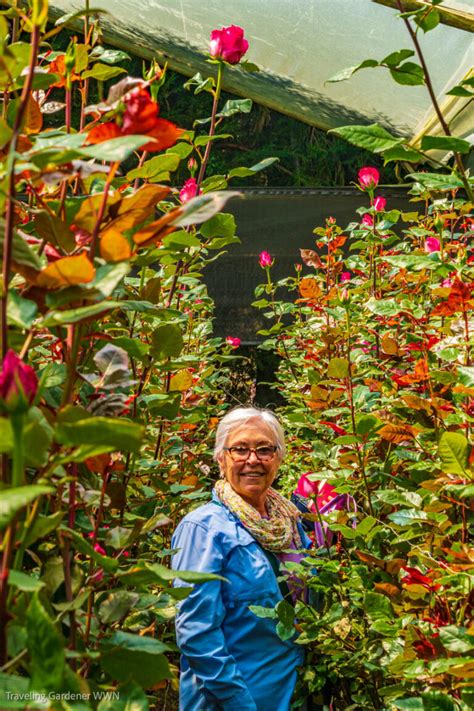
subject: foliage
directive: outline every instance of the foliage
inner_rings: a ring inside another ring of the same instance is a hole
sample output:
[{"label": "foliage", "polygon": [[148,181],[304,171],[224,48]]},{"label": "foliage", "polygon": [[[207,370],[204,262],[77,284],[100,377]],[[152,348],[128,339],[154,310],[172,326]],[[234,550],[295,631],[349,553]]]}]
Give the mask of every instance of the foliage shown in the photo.
[{"label": "foliage", "polygon": [[[0,515],[2,565],[0,601],[0,706],[6,708],[34,708],[105,709],[117,701],[121,707],[148,708],[161,690],[177,686],[176,650],[172,626],[176,602],[184,593],[172,586],[175,575],[167,568],[171,531],[187,506],[208,498],[211,437],[231,379],[229,367],[234,346],[212,336],[212,304],[202,280],[202,270],[238,240],[234,218],[221,210],[235,192],[221,189],[234,178],[216,179],[207,171],[216,127],[225,119],[225,105],[219,114],[220,87],[212,84],[212,121],[187,131],[159,115],[158,96],[166,75],[154,61],[145,70],[145,78],[129,76],[120,65],[127,61],[127,54],[102,47],[99,19],[84,10],[84,39],[72,38],[64,51],[50,50],[48,42],[63,26],[47,28],[47,2],[33,0],[27,10],[14,3],[0,18],[0,82],[3,95],[1,171],[2,251],[3,256],[0,401],[2,471]],[[187,177],[196,175],[193,195],[168,186],[180,167]],[[239,171],[251,175],[271,165],[272,160]],[[179,574],[191,582],[207,579],[190,571]],[[96,103],[90,101],[94,85],[100,86]],[[43,121],[49,116],[60,118],[54,127]],[[226,63],[218,61],[218,72],[230,71]]]},{"label": "foliage", "polygon": [[[303,265],[296,265],[295,275],[274,283],[271,276],[272,263],[262,264],[268,280],[257,288],[255,307],[263,310],[270,321],[263,348],[273,351],[280,360],[277,388],[287,401],[280,411],[289,436],[288,457],[281,484],[288,494],[296,487],[295,470],[354,496],[357,510],[307,514],[308,519],[328,526],[335,536],[335,543],[313,553],[300,564],[286,564],[309,585],[310,601],[297,603],[298,643],[306,646],[307,660],[301,675],[300,704],[305,694],[336,709],[472,709],[473,637],[473,551],[469,548],[474,469],[472,442],[474,381],[472,318],[474,275],[472,182],[462,168],[464,145],[449,134],[434,141],[421,140],[424,147],[443,146],[455,152],[452,174],[413,172],[409,176],[414,212],[400,214],[375,193],[379,180],[378,170],[368,167],[359,172],[359,186],[366,198],[355,220],[343,228],[331,216],[316,230],[315,250],[301,250]],[[391,137],[380,127],[354,127],[338,132],[350,140],[357,136],[378,153],[392,152]],[[412,54],[393,57],[392,69]]]}]

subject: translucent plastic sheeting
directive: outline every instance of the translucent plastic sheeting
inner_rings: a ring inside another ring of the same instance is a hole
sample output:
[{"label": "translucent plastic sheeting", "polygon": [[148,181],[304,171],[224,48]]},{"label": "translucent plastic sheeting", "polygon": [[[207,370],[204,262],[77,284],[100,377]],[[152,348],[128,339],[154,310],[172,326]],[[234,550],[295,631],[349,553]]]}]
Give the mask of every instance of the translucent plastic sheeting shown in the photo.
[{"label": "translucent plastic sheeting", "polygon": [[[320,128],[327,129],[348,124],[377,122],[401,135],[416,137],[429,125],[431,135],[439,131],[426,87],[397,85],[383,68],[363,70],[346,82],[326,84],[327,80],[343,68],[357,65],[366,58],[382,59],[391,52],[403,48],[412,49],[411,41],[403,21],[395,17],[397,11],[368,0],[91,0],[90,4],[108,11],[101,21],[107,41],[139,56],[167,58],[171,67],[186,75],[192,75],[199,71],[205,75],[215,69],[204,62],[211,30],[232,24],[242,26],[251,46],[246,57],[262,69],[258,74],[249,74],[238,68],[225,72],[225,88]],[[440,24],[434,31],[419,35],[437,96],[453,121],[453,133],[467,139],[473,130],[468,98],[446,97],[445,92],[466,75],[473,63],[474,53],[473,35],[468,32]],[[84,8],[84,0],[50,0],[52,18]],[[442,5],[474,14],[474,0],[448,0]]]}]

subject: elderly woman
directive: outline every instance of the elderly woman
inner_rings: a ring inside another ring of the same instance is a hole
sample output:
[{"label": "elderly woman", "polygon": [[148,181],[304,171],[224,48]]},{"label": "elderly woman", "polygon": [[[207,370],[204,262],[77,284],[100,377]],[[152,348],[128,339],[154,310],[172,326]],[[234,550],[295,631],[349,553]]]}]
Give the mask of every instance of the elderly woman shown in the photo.
[{"label": "elderly woman", "polygon": [[226,579],[196,584],[180,604],[176,624],[177,641],[182,654],[180,689],[180,710],[188,711],[288,711],[296,680],[296,669],[303,659],[302,649],[291,640],[281,640],[276,631],[276,619],[257,616],[248,608],[253,605],[272,608],[285,597],[291,604],[301,592],[291,576],[278,582],[280,561],[300,559],[297,550],[311,545],[298,519],[299,513],[296,507],[271,487],[285,453],[284,435],[280,423],[270,411],[239,407],[227,414],[217,428],[214,456],[219,465],[221,478],[214,487],[211,502],[194,510],[181,521],[174,534],[172,548],[178,550],[173,559],[173,568],[218,574]]}]

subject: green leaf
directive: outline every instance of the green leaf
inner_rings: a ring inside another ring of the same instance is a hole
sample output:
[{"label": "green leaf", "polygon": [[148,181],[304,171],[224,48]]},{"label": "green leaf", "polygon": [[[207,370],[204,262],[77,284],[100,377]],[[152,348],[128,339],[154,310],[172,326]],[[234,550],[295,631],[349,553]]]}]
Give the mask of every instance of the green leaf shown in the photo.
[{"label": "green leaf", "polygon": [[438,453],[442,463],[443,472],[465,475],[468,464],[468,442],[466,437],[462,434],[458,432],[444,432],[440,438],[438,448]]},{"label": "green leaf", "polygon": [[171,651],[170,647],[159,640],[146,636],[137,635],[125,632],[117,631],[110,638],[103,641],[100,647],[100,663],[104,671],[114,680],[129,680],[135,682],[146,689],[152,687],[160,681],[172,676],[164,652]]},{"label": "green leaf", "polygon": [[384,595],[373,592],[367,592],[364,601],[364,610],[371,621],[393,619],[394,617],[394,612],[391,603]]},{"label": "green leaf", "polygon": [[238,167],[230,170],[227,177],[230,178],[236,177],[241,178],[248,177],[268,168],[272,165],[279,161],[279,157],[269,157],[250,167]]},{"label": "green leaf", "polygon": [[146,694],[140,686],[132,682],[128,683],[117,687],[117,692],[119,699],[112,696],[102,698],[102,699],[97,707],[97,711],[149,711],[149,705]]},{"label": "green leaf", "polygon": [[425,151],[434,149],[439,150],[443,150],[457,152],[463,154],[469,153],[471,149],[471,144],[466,140],[454,137],[442,136],[432,136],[426,135],[422,137],[421,145],[421,149]]},{"label": "green leaf", "polygon": [[261,618],[276,619],[277,615],[275,608],[269,608],[261,606],[255,605],[250,605],[249,610],[254,613],[257,617]]},{"label": "green leaf", "polygon": [[8,585],[12,586],[21,591],[26,592],[36,592],[45,586],[44,582],[23,572],[11,569],[9,572],[8,579]]},{"label": "green leaf", "polygon": [[404,139],[395,137],[378,124],[374,124],[367,126],[345,126],[336,128],[329,131],[352,144],[365,149],[376,153],[380,153],[403,143]]},{"label": "green leaf", "polygon": [[422,700],[418,697],[406,697],[408,698],[391,700],[391,705],[396,709],[404,710],[409,711],[424,711],[424,706]]},{"label": "green leaf", "polygon": [[10,139],[13,133],[13,129],[9,126],[7,122],[4,118],[0,117],[0,149],[3,149]]},{"label": "green leaf", "polygon": [[149,351],[149,345],[139,340],[131,338],[125,336],[115,337],[113,343],[127,352],[130,357],[136,359],[141,360],[146,357]]},{"label": "green leaf", "polygon": [[95,145],[81,147],[80,152],[87,157],[110,162],[121,162],[128,158],[132,153],[140,148],[150,141],[150,136],[128,135],[111,139]]},{"label": "green leaf", "polygon": [[115,558],[103,555],[94,549],[92,545],[79,533],[63,525],[62,524],[59,528],[62,534],[72,539],[74,547],[80,552],[94,560],[100,568],[109,573],[115,573],[119,566],[119,561]]},{"label": "green leaf", "polygon": [[462,181],[456,175],[447,175],[439,173],[413,173],[406,176],[420,184],[428,191],[434,190],[435,191],[449,191],[463,187]]},{"label": "green leaf", "polygon": [[30,657],[31,687],[36,690],[57,691],[61,684],[65,667],[65,654],[62,637],[40,601],[37,593],[34,594],[26,613],[27,645]]},{"label": "green leaf", "polygon": [[54,488],[42,485],[29,485],[25,486],[1,490],[0,503],[0,529],[4,529],[18,512],[40,496],[48,494],[54,493]]},{"label": "green leaf", "polygon": [[425,11],[419,14],[416,14],[414,18],[415,23],[421,28],[424,33],[428,32],[436,28],[440,21],[440,13],[435,9],[429,9],[428,12]]},{"label": "green leaf", "polygon": [[[39,271],[42,267],[42,263],[36,253],[20,235],[15,230],[13,231],[12,254],[13,261],[18,264],[31,268],[35,271]],[[3,219],[0,219],[0,255],[3,255],[3,246],[5,235],[5,223]]]},{"label": "green leaf", "polygon": [[27,417],[23,431],[23,435],[25,454],[25,462],[26,466],[38,468],[45,466],[48,460],[49,450],[53,437],[53,429],[40,409],[36,407],[32,407],[28,412]]},{"label": "green leaf", "polygon": [[234,216],[228,213],[221,213],[216,215],[202,225],[200,231],[201,233],[206,239],[218,237],[225,238],[230,238],[234,237],[236,229],[236,224]]},{"label": "green leaf", "polygon": [[73,423],[59,422],[55,428],[55,438],[58,443],[67,446],[72,446],[85,444],[96,445],[112,446],[118,451],[127,451],[139,453],[144,435],[144,428],[136,423],[124,418],[90,417]]},{"label": "green leaf", "polygon": [[460,383],[468,387],[474,387],[474,366],[458,366],[457,372]]},{"label": "green leaf", "polygon": [[100,603],[98,615],[101,622],[108,625],[121,620],[125,617],[136,604],[140,598],[139,594],[134,592],[123,590],[117,590],[113,591],[109,591],[107,597]]},{"label": "green leaf", "polygon": [[442,644],[445,648],[452,652],[461,653],[471,652],[474,648],[474,637],[470,635],[465,627],[459,627],[455,625],[450,625],[439,628],[439,637]]},{"label": "green leaf", "polygon": [[233,191],[220,191],[218,192],[209,192],[195,197],[188,201],[185,205],[180,208],[178,217],[173,221],[173,225],[179,227],[184,227],[204,222],[211,218],[223,208],[227,201],[232,198],[240,196],[240,193]]},{"label": "green leaf", "polygon": [[123,68],[111,66],[107,66],[107,64],[95,63],[92,68],[82,73],[82,79],[90,78],[95,79],[99,81],[106,81],[126,72]]},{"label": "green leaf", "polygon": [[374,431],[381,425],[381,421],[377,417],[373,415],[356,415],[356,433],[359,435],[366,435]]},{"label": "green leaf", "polygon": [[442,691],[423,692],[421,695],[423,702],[423,707],[424,711],[457,711],[458,706],[447,692],[443,693]]},{"label": "green leaf", "polygon": [[246,114],[250,113],[253,105],[252,99],[233,99],[231,100],[227,100],[224,106],[217,116],[222,117],[229,117],[238,113],[242,113]]},{"label": "green leaf", "polygon": [[208,143],[229,138],[233,138],[231,134],[220,134],[216,135],[208,136],[210,135],[200,136],[195,139],[194,144],[197,147],[206,146]]},{"label": "green leaf", "polygon": [[224,582],[226,579],[215,574],[190,571],[173,571],[158,563],[153,564],[142,561],[138,561],[138,563],[126,571],[118,571],[118,577],[127,585],[147,586],[154,584],[167,584],[171,581],[178,579],[190,583],[200,583],[219,580]]},{"label": "green leaf", "polygon": [[334,357],[329,361],[327,373],[328,377],[341,378],[345,378],[349,376],[349,361],[345,358]]},{"label": "green leaf", "polygon": [[154,157],[147,161],[139,168],[132,170],[127,173],[127,180],[130,181],[138,178],[149,179],[163,172],[174,172],[179,166],[181,158],[177,153],[171,153],[162,154]]},{"label": "green leaf", "polygon": [[351,78],[353,74],[362,69],[367,68],[373,68],[378,67],[380,63],[376,60],[372,59],[366,59],[358,65],[346,68],[340,71],[336,74],[331,77],[332,78],[327,79],[325,83],[333,83],[343,81]]},{"label": "green leaf", "polygon": [[410,86],[422,85],[425,84],[425,80],[423,68],[419,65],[413,62],[406,62],[396,67],[390,69],[390,73],[392,77],[398,84]]},{"label": "green leaf", "polygon": [[20,296],[16,290],[11,289],[8,294],[7,311],[7,318],[8,324],[15,326],[23,330],[28,330],[34,322],[39,308],[35,302]]},{"label": "green leaf", "polygon": [[385,57],[381,62],[382,64],[386,64],[391,67],[395,67],[408,58],[414,56],[415,52],[412,50],[407,49],[403,49],[398,51],[393,52]]},{"label": "green leaf", "polygon": [[0,453],[9,453],[13,447],[13,433],[10,420],[5,417],[0,417]]},{"label": "green leaf", "polygon": [[100,45],[96,45],[92,51],[89,55],[89,59],[92,61],[100,60],[102,62],[108,64],[115,64],[119,62],[131,59],[129,55],[125,52],[120,50],[114,49],[104,49],[104,47]]},{"label": "green leaf", "polygon": [[193,234],[184,230],[180,230],[167,235],[163,240],[163,245],[167,248],[179,251],[191,247],[200,247],[202,242]]},{"label": "green leaf", "polygon": [[167,357],[175,357],[179,356],[183,348],[184,344],[183,338],[180,327],[174,324],[163,324],[154,330],[152,336],[152,342],[150,354],[153,358],[158,360]]},{"label": "green leaf", "polygon": [[51,311],[45,315],[42,321],[42,327],[51,328],[55,326],[76,323],[90,318],[122,306],[121,302],[105,301],[94,305],[61,311]]},{"label": "green leaf", "polygon": [[403,527],[410,526],[414,523],[418,522],[419,523],[427,521],[428,519],[426,512],[420,510],[406,509],[402,509],[389,514],[388,514],[387,518],[396,524]]},{"label": "green leaf", "polygon": [[63,511],[59,511],[51,515],[47,516],[39,514],[33,525],[28,531],[24,542],[26,547],[28,547],[37,540],[45,537],[59,526],[65,514]]},{"label": "green leaf", "polygon": [[383,151],[384,165],[386,165],[390,162],[395,161],[403,161],[417,163],[426,160],[425,156],[409,146],[401,144],[387,150]]}]

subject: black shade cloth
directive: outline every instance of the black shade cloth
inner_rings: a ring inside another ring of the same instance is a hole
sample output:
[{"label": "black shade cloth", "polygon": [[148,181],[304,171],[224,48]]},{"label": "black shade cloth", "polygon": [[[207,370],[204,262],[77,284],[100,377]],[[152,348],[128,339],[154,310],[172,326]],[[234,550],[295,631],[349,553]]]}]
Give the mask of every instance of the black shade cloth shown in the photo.
[{"label": "black shade cloth", "polygon": [[[301,261],[300,248],[316,249],[313,228],[324,225],[327,217],[333,216],[342,228],[360,218],[356,212],[357,208],[369,204],[368,197],[355,188],[330,189],[320,188],[284,189],[260,188],[242,190],[242,198],[232,199],[224,209],[235,216],[240,244],[230,245],[226,254],[205,268],[204,276],[210,295],[215,301],[214,335],[239,337],[243,344],[253,345],[262,341],[264,337],[256,335],[259,329],[269,327],[271,322],[263,317],[263,313],[250,305],[255,300],[254,291],[256,286],[265,281],[265,274],[259,265],[258,256],[263,251],[268,251],[276,260],[271,274],[274,281],[295,273],[294,264]],[[387,199],[386,210],[397,209],[405,212],[419,210],[419,204],[411,204],[405,188],[380,188],[376,192]],[[311,272],[304,266],[304,274]],[[396,229],[404,227],[402,222]]]}]

